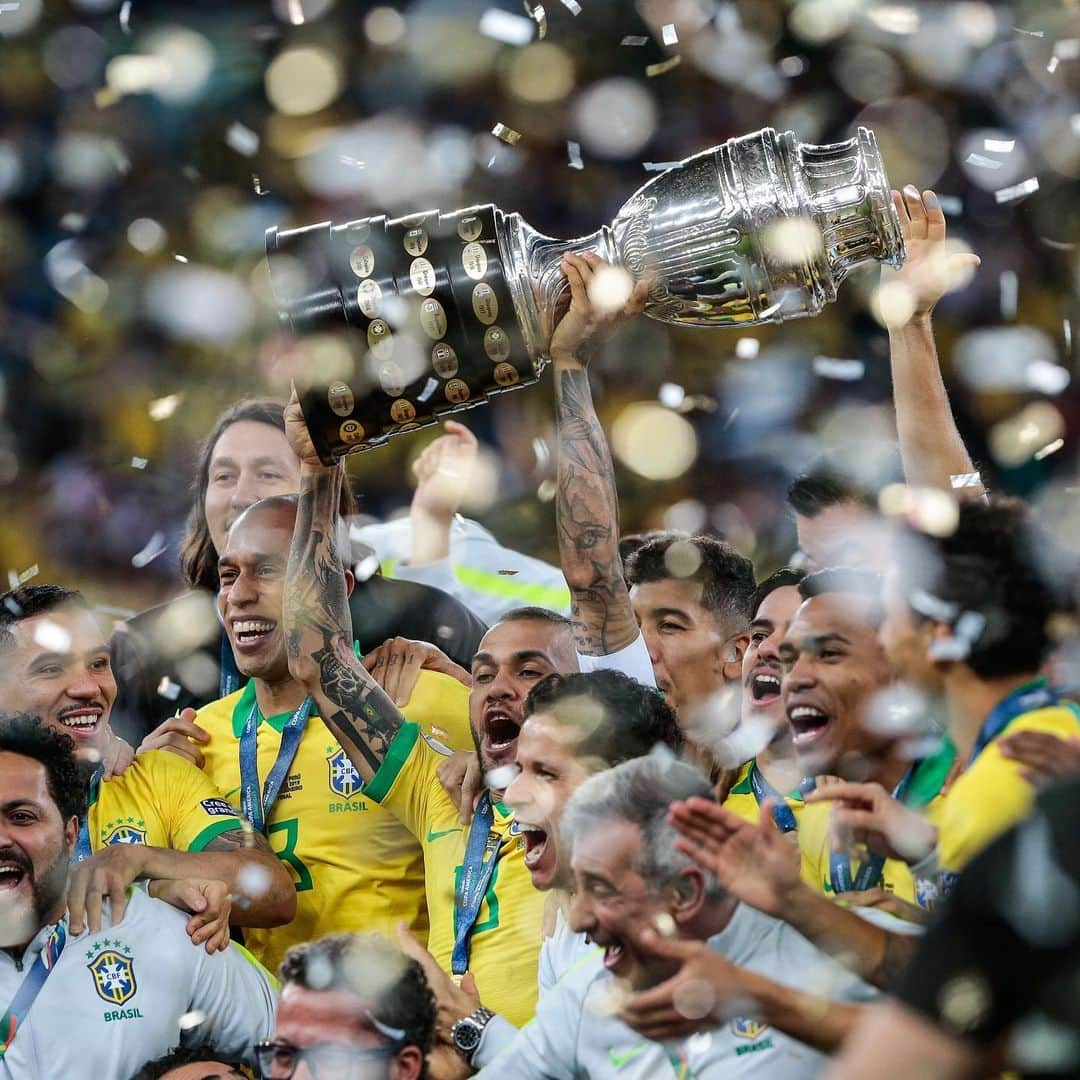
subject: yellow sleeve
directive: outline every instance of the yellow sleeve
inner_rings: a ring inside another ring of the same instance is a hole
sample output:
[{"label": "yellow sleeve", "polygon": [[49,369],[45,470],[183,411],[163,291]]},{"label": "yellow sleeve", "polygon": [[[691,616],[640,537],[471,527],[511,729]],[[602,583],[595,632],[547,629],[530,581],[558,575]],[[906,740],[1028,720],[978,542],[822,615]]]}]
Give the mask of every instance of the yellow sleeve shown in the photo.
[{"label": "yellow sleeve", "polygon": [[245,829],[245,824],[239,811],[227,801],[206,774],[185,759],[172,752],[159,750],[140,755],[139,761],[147,768],[147,779],[158,803],[162,822],[168,838],[168,846],[174,850],[200,852],[218,836],[225,832]]},{"label": "yellow sleeve", "polygon": [[435,771],[442,756],[427,743],[427,738],[416,723],[406,722],[395,736],[380,767],[371,780],[364,785],[362,793],[366,798],[383,806],[394,814],[416,838],[422,839],[429,817],[429,804],[433,796],[443,792]]},{"label": "yellow sleeve", "polygon": [[474,750],[474,745],[469,725],[469,689],[452,677],[438,672],[422,670],[411,697],[404,710],[407,719],[420,727],[423,733],[454,750]]},{"label": "yellow sleeve", "polygon": [[[1027,816],[1033,804],[1035,789],[1023,775],[1027,767],[1002,755],[996,738],[983,751],[972,766],[960,776],[942,802],[938,843],[940,862],[944,869],[956,873],[1003,832]],[[1045,732],[1064,738],[1080,736],[1080,719],[1067,707],[1055,706],[1023,715],[1010,723],[1002,737],[1025,731]]]}]

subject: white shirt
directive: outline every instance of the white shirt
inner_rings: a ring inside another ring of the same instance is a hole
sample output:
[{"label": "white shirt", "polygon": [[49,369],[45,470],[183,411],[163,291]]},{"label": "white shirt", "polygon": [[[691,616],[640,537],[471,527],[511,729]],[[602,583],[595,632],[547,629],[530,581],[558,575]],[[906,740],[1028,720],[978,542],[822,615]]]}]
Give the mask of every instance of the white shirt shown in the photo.
[{"label": "white shirt", "polygon": [[[192,944],[184,928],[188,916],[134,887],[122,921],[112,926],[106,900],[102,931],[69,939],[0,1064],[1,1080],[49,1080],[87,1078],[94,1080],[127,1080],[146,1062],[161,1056],[179,1044],[213,1043],[224,1056],[243,1058],[253,1065],[252,1045],[273,1031],[277,989],[268,973],[238,945],[213,955]],[[18,964],[7,952],[0,952],[0,1012],[6,1010],[53,928],[48,925],[30,943]],[[208,1019],[186,1034],[180,1029],[179,1018],[198,1011]]]},{"label": "white shirt", "polygon": [[411,522],[407,516],[387,522],[351,527],[349,536],[373,548],[386,576],[437,587],[458,599],[486,624],[492,625],[508,611],[520,606],[541,606],[569,615],[570,595],[560,568],[503,546],[490,532],[474,521],[455,514],[451,527],[449,554],[444,558],[421,564],[408,563],[411,550]]},{"label": "white shirt", "polygon": [[656,688],[656,682],[652,664],[644,636],[640,633],[630,644],[615,652],[600,656],[577,653],[580,672],[589,673],[599,670],[613,670],[620,671],[646,686]]},{"label": "white shirt", "polygon": [[[826,1056],[749,1016],[736,1016],[675,1043],[662,1045],[644,1039],[614,1016],[610,1008],[616,980],[604,969],[601,956],[591,956],[580,963],[540,1000],[534,1021],[521,1030],[510,1045],[476,1075],[487,1080],[576,1080],[581,1077],[611,1077],[621,1080],[658,1080],[676,1076],[681,1056],[695,1080],[755,1076],[778,1080],[811,1080],[827,1065]],[[786,924],[740,903],[725,929],[710,939],[709,945],[734,963],[785,985],[822,994],[833,1000],[856,1002],[872,1000],[878,992],[835,962]]]}]

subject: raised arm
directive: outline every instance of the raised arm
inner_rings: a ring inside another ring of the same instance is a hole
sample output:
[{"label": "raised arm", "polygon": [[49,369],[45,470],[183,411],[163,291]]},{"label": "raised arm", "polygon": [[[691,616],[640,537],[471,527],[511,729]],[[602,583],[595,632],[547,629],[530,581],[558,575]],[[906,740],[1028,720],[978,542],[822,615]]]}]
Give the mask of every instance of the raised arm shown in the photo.
[{"label": "raised arm", "polygon": [[549,349],[554,368],[558,441],[556,515],[561,564],[571,595],[572,617],[577,650],[586,655],[606,655],[630,645],[639,635],[619,557],[618,500],[610,451],[592,401],[586,368],[600,340],[620,319],[643,311],[648,289],[647,282],[637,282],[624,307],[612,312],[601,311],[590,300],[589,289],[598,273],[606,271],[606,265],[594,254],[579,257],[568,253],[563,265],[571,290],[571,307],[555,328]]},{"label": "raised arm", "polygon": [[900,219],[908,256],[900,271],[882,268],[882,287],[898,286],[896,318],[888,318],[891,366],[898,438],[907,483],[953,490],[960,499],[983,494],[982,482],[953,489],[951,477],[977,473],[956,426],[941,373],[931,322],[933,308],[944,294],[964,285],[979,263],[978,255],[954,251],[947,245],[945,216],[933,191],[919,192],[910,184],[901,193],[893,191],[893,201]]},{"label": "raised arm", "polygon": [[363,780],[369,780],[378,769],[405,718],[371,676],[353,652],[347,581],[338,545],[338,509],[345,468],[340,464],[327,468],[318,461],[295,392],[285,410],[287,437],[301,461],[301,488],[284,589],[284,623],[290,673],[307,688],[326,724],[330,727]]}]

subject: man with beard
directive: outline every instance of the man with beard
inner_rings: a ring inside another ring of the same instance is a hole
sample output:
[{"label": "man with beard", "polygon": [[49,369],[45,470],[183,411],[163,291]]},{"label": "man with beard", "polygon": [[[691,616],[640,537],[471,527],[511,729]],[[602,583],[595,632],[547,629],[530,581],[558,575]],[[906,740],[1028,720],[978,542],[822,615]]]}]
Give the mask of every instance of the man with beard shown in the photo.
[{"label": "man with beard", "polygon": [[110,715],[116,692],[107,643],[95,616],[79,592],[54,585],[28,585],[0,596],[0,683],[6,707],[39,716],[48,727],[72,737],[88,777],[89,796],[70,880],[71,930],[80,933],[85,915],[92,931],[99,929],[102,896],[109,895],[114,921],[123,918],[126,888],[139,877],[153,879],[155,894],[192,908],[193,941],[210,944],[215,914],[197,881],[221,881],[237,899],[231,914],[236,926],[274,926],[289,922],[296,909],[290,879],[261,836],[254,835],[216,786],[190,763],[160,752],[140,755],[121,775],[105,779],[99,762],[111,738]]},{"label": "man with beard", "polygon": [[577,667],[569,621],[540,607],[511,611],[486,633],[473,660],[469,710],[471,734],[487,783],[467,829],[462,826],[458,809],[440,784],[436,769],[444,757],[396,707],[346,645],[352,638],[335,520],[343,468],[323,466],[313,448],[296,396],[286,410],[289,439],[302,464],[300,504],[285,585],[285,639],[292,676],[306,688],[359,774],[367,798],[394,813],[423,846],[430,931],[428,946],[439,965],[456,976],[473,975],[482,999],[516,1025],[524,1023],[534,1011],[544,897],[533,888],[524,861],[525,843],[509,809],[500,800],[512,775],[524,702],[531,687],[549,674],[573,672]]},{"label": "man with beard", "polygon": [[[246,818],[264,835],[293,878],[298,913],[288,926],[247,933],[248,948],[268,967],[276,967],[288,947],[331,931],[372,929],[390,933],[403,920],[423,934],[426,928],[423,859],[419,844],[397,820],[374,802],[325,721],[322,701],[312,702],[303,683],[290,676],[283,617],[285,571],[297,516],[297,496],[279,495],[249,506],[232,525],[218,564],[220,618],[247,686],[199,710],[196,726],[197,743],[166,725],[146,739],[144,747],[163,746],[198,762],[220,789],[238,798]],[[406,710],[426,734],[459,747],[466,743],[466,691],[457,679],[427,670],[420,677]],[[350,574],[340,580],[344,596],[352,582]]]},{"label": "man with beard", "polygon": [[[590,950],[586,937],[571,930],[566,917],[573,878],[558,831],[565,803],[588,776],[661,747],[677,753],[682,741],[674,713],[658,692],[617,671],[549,675],[531,690],[524,704],[524,722],[518,737],[516,775],[502,796],[525,840],[525,864],[535,889],[549,895],[544,928],[550,928],[541,946],[538,973],[540,999]],[[402,937],[403,946],[422,964],[439,1003],[439,1035],[476,1068],[487,1064],[517,1034],[511,1023],[481,1006],[480,999],[460,988],[416,942]]]},{"label": "man with beard", "polygon": [[12,1080],[51,1080],[56,1077],[126,1077],[179,1042],[184,1018],[198,1012],[205,1019],[183,1035],[188,1043],[214,1042],[222,1053],[253,1062],[252,1047],[272,1026],[276,993],[269,975],[236,945],[211,955],[189,942],[182,915],[139,889],[132,890],[121,923],[106,904],[100,932],[74,930],[65,916],[68,877],[86,794],[69,737],[44,727],[35,717],[0,716],[0,928],[0,999],[9,1004],[0,1022],[0,1077]]},{"label": "man with beard", "polygon": [[[604,951],[579,963],[539,1005],[536,1019],[478,1076],[509,1078],[604,1076],[630,1064],[635,1076],[739,1077],[754,1073],[784,1079],[816,1076],[825,1062],[811,1046],[836,1047],[859,1011],[852,1003],[871,999],[875,992],[812,946],[789,927],[737,902],[706,872],[676,849],[676,832],[666,821],[670,802],[693,796],[711,797],[710,783],[696,770],[660,753],[629,761],[584,780],[564,809],[560,835],[568,850],[574,885],[569,922]],[[644,994],[676,974],[686,954],[701,951],[706,941],[716,976],[683,1001],[702,1037],[686,1035],[659,1042],[644,1040],[616,1015],[621,990]],[[829,985],[831,1001],[801,991],[808,984]]]}]

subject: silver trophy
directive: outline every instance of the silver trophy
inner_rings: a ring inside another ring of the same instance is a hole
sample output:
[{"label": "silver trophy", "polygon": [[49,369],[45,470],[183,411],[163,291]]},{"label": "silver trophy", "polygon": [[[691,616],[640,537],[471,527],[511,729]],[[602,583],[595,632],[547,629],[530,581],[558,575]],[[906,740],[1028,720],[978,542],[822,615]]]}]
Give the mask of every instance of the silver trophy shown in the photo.
[{"label": "silver trophy", "polygon": [[767,128],[698,153],[646,183],[625,203],[612,223],[585,237],[562,241],[540,234],[519,216],[488,204],[444,214],[434,210],[394,220],[378,217],[266,233],[267,261],[283,324],[296,333],[350,328],[358,333],[365,357],[350,378],[301,390],[304,415],[323,461],[382,444],[389,436],[437,422],[443,414],[486,402],[489,396],[535,382],[546,363],[547,340],[568,287],[559,267],[564,251],[592,252],[652,283],[645,314],[666,323],[700,326],[747,326],[818,314],[853,267],[872,260],[901,266],[904,256],[903,239],[874,134],[862,127],[852,139],[822,146],[800,143],[794,133]]}]

